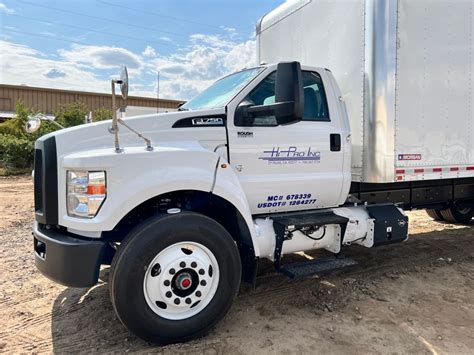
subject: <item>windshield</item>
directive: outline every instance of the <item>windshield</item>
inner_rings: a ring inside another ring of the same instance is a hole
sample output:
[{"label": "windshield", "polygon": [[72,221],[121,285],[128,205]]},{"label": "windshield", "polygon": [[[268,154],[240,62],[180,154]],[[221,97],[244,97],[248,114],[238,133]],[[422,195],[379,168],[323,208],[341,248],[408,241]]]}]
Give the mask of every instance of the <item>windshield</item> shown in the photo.
[{"label": "windshield", "polygon": [[182,110],[190,110],[222,107],[226,105],[230,100],[234,96],[260,72],[263,68],[254,68],[241,71],[225,77],[217,81],[201,93],[194,97],[180,108]]}]

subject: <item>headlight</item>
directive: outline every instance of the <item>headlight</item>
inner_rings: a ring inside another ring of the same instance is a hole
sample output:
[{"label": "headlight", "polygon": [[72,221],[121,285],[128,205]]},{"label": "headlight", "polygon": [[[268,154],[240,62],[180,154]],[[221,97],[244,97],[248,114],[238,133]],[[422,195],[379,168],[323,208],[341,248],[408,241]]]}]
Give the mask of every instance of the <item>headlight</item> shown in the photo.
[{"label": "headlight", "polygon": [[102,204],[106,197],[106,177],[104,171],[67,171],[67,211],[69,216],[89,218],[93,218],[98,212]]}]

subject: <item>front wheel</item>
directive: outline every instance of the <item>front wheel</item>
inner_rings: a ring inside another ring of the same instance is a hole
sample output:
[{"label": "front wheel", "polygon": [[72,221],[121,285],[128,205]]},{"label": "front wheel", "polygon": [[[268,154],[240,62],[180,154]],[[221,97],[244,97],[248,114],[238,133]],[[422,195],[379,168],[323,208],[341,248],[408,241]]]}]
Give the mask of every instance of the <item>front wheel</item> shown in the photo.
[{"label": "front wheel", "polygon": [[178,214],[154,217],[136,228],[127,236],[115,256],[111,269],[110,294],[115,311],[123,324],[138,336],[147,341],[163,344],[190,340],[205,335],[228,311],[237,293],[240,283],[241,267],[238,249],[230,234],[218,223],[208,217],[195,213],[183,212]]}]

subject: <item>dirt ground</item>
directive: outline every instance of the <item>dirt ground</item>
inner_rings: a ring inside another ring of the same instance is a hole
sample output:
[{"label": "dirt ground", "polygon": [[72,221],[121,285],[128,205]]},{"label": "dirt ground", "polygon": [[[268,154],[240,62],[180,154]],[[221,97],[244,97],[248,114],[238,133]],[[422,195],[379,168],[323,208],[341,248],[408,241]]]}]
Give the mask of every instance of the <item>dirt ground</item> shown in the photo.
[{"label": "dirt ground", "polygon": [[473,354],[474,345],[474,226],[462,226],[433,222],[422,210],[410,213],[410,240],[399,245],[369,249],[358,247],[348,248],[347,254],[360,262],[356,269],[327,276],[293,280],[275,272],[268,263],[263,263],[255,290],[244,285],[229,314],[207,337],[189,343],[160,347],[147,344],[129,333],[114,315],[107,289],[108,268],[101,271],[101,283],[90,289],[76,289],[60,286],[43,277],[35,268],[32,251],[31,227],[33,202],[31,178],[0,178],[0,347],[0,352],[16,353],[35,352],[135,352],[180,353],[197,352],[209,354],[220,353],[345,353],[391,353]]}]

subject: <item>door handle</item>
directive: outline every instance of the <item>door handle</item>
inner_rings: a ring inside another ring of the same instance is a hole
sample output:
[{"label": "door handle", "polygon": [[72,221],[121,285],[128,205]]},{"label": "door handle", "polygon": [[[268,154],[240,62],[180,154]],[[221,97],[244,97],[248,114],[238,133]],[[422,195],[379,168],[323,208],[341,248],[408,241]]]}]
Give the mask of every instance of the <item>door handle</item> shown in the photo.
[{"label": "door handle", "polygon": [[330,150],[333,151],[341,151],[341,135],[339,134],[330,134]]}]

